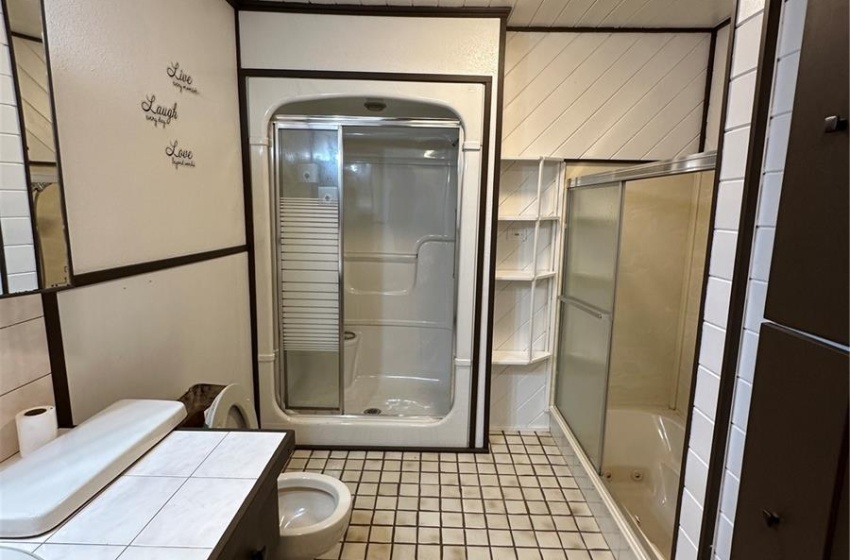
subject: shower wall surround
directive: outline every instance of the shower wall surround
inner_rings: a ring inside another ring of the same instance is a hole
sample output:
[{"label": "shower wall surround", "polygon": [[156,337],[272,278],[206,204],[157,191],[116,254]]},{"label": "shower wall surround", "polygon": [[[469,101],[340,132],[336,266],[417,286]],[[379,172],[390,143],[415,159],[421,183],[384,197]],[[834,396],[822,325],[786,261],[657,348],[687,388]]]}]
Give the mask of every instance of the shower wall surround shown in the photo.
[{"label": "shower wall surround", "polygon": [[[252,384],[249,297],[239,124],[234,9],[224,0],[77,1],[45,0],[45,12],[73,262],[77,288],[55,294],[60,316],[73,420],[76,424],[118,399],[126,397],[175,399],[196,382]],[[165,152],[173,144],[193,154]],[[173,155],[184,163],[192,161],[196,166],[175,165]],[[188,84],[198,93],[173,83]]]},{"label": "shower wall surround", "polygon": [[[499,78],[499,52],[502,21],[498,18],[389,17],[260,12],[247,10],[239,13],[241,66],[244,71],[263,71],[271,75],[278,71],[299,88],[298,95],[338,93],[339,88],[355,88],[358,94],[416,99],[446,104],[446,99],[470,99],[463,102],[464,111],[475,109],[473,128],[481,126],[480,116],[489,124],[489,134],[480,146],[466,146],[468,159],[486,163],[487,173],[478,190],[488,195],[474,211],[484,210],[479,220],[461,219],[460,228],[483,238],[478,246],[482,284],[477,287],[470,283],[459,285],[458,308],[468,310],[475,304],[481,312],[480,317],[461,325],[472,313],[460,314],[458,332],[475,331],[475,360],[478,364],[477,384],[473,390],[476,398],[471,410],[465,403],[454,408],[476,416],[474,446],[483,446],[485,430],[485,398],[488,393],[487,380],[490,285],[491,238],[493,206],[492,193],[498,156],[496,134],[500,117],[497,102],[501,85]],[[252,130],[250,140],[253,166],[255,231],[270,231],[268,194],[258,187],[266,172],[260,162],[269,144],[262,134]],[[259,350],[261,394],[265,404],[275,375],[275,345],[271,318],[263,311],[259,319]],[[271,260],[257,258],[258,309],[272,309]],[[249,99],[266,87],[258,78],[249,77],[247,82]],[[257,255],[274,254],[264,236],[257,236]],[[377,56],[386,50],[386,45],[394,45],[393,57]],[[490,97],[484,96],[486,81],[491,84]],[[462,367],[468,371],[473,360],[466,358]],[[473,190],[466,188],[464,197],[478,196]],[[476,259],[465,259],[462,266],[470,266]],[[462,92],[450,93],[451,88],[465,88]],[[264,406],[263,414],[277,412]],[[334,41],[326,41],[332,29]]]}]

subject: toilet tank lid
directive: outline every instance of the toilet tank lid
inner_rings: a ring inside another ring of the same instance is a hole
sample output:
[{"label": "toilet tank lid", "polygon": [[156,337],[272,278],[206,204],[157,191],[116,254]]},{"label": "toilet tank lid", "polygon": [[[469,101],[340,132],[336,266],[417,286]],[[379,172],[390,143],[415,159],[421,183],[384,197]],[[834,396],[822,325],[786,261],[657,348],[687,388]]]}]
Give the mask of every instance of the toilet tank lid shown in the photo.
[{"label": "toilet tank lid", "polygon": [[0,538],[32,537],[47,532],[60,524],[169,433],[186,415],[184,404],[174,401],[142,400],[121,400],[23,458],[0,471]]}]

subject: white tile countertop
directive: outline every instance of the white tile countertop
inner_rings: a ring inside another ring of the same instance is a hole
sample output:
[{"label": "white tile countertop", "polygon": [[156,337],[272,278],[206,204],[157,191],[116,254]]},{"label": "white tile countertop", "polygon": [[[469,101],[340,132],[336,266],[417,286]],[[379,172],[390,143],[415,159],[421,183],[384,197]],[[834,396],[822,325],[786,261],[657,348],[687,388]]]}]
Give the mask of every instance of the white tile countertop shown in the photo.
[{"label": "white tile countertop", "polygon": [[177,430],[170,434],[59,527],[43,535],[25,539],[0,539],[0,545],[32,552],[45,560],[206,560],[217,546],[265,470],[291,434],[284,432],[205,430]]}]

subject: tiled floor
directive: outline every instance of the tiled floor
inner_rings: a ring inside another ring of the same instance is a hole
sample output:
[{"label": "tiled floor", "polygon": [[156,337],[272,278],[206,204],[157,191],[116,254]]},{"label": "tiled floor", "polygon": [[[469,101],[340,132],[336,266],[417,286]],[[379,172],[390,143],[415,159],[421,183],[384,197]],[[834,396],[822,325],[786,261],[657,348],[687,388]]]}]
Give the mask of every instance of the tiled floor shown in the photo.
[{"label": "tiled floor", "polygon": [[555,442],[547,432],[529,433],[496,432],[490,435],[491,450],[488,454],[339,451],[296,451],[286,470],[319,472],[339,478],[347,484],[355,498],[351,523],[344,540],[320,558],[331,560],[595,560],[614,559]]}]

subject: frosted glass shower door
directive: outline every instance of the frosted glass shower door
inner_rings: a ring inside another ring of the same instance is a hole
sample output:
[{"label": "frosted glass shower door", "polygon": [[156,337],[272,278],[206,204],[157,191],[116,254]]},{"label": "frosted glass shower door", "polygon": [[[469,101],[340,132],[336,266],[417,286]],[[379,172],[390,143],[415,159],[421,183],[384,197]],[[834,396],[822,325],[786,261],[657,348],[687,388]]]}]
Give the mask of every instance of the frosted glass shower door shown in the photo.
[{"label": "frosted glass shower door", "polygon": [[278,212],[277,229],[277,271],[279,287],[278,300],[280,324],[278,328],[285,383],[285,404],[287,409],[339,411],[342,405],[340,394],[341,357],[340,344],[342,326],[341,307],[341,261],[342,245],[340,231],[340,179],[341,175],[339,127],[319,128],[314,127],[286,128],[278,126],[276,130],[275,165]]},{"label": "frosted glass shower door", "polygon": [[561,307],[555,404],[596,469],[601,467],[606,408],[611,335],[618,253],[621,211],[622,184],[618,183],[609,186],[572,188],[568,191],[567,234],[563,288],[560,298]]}]

